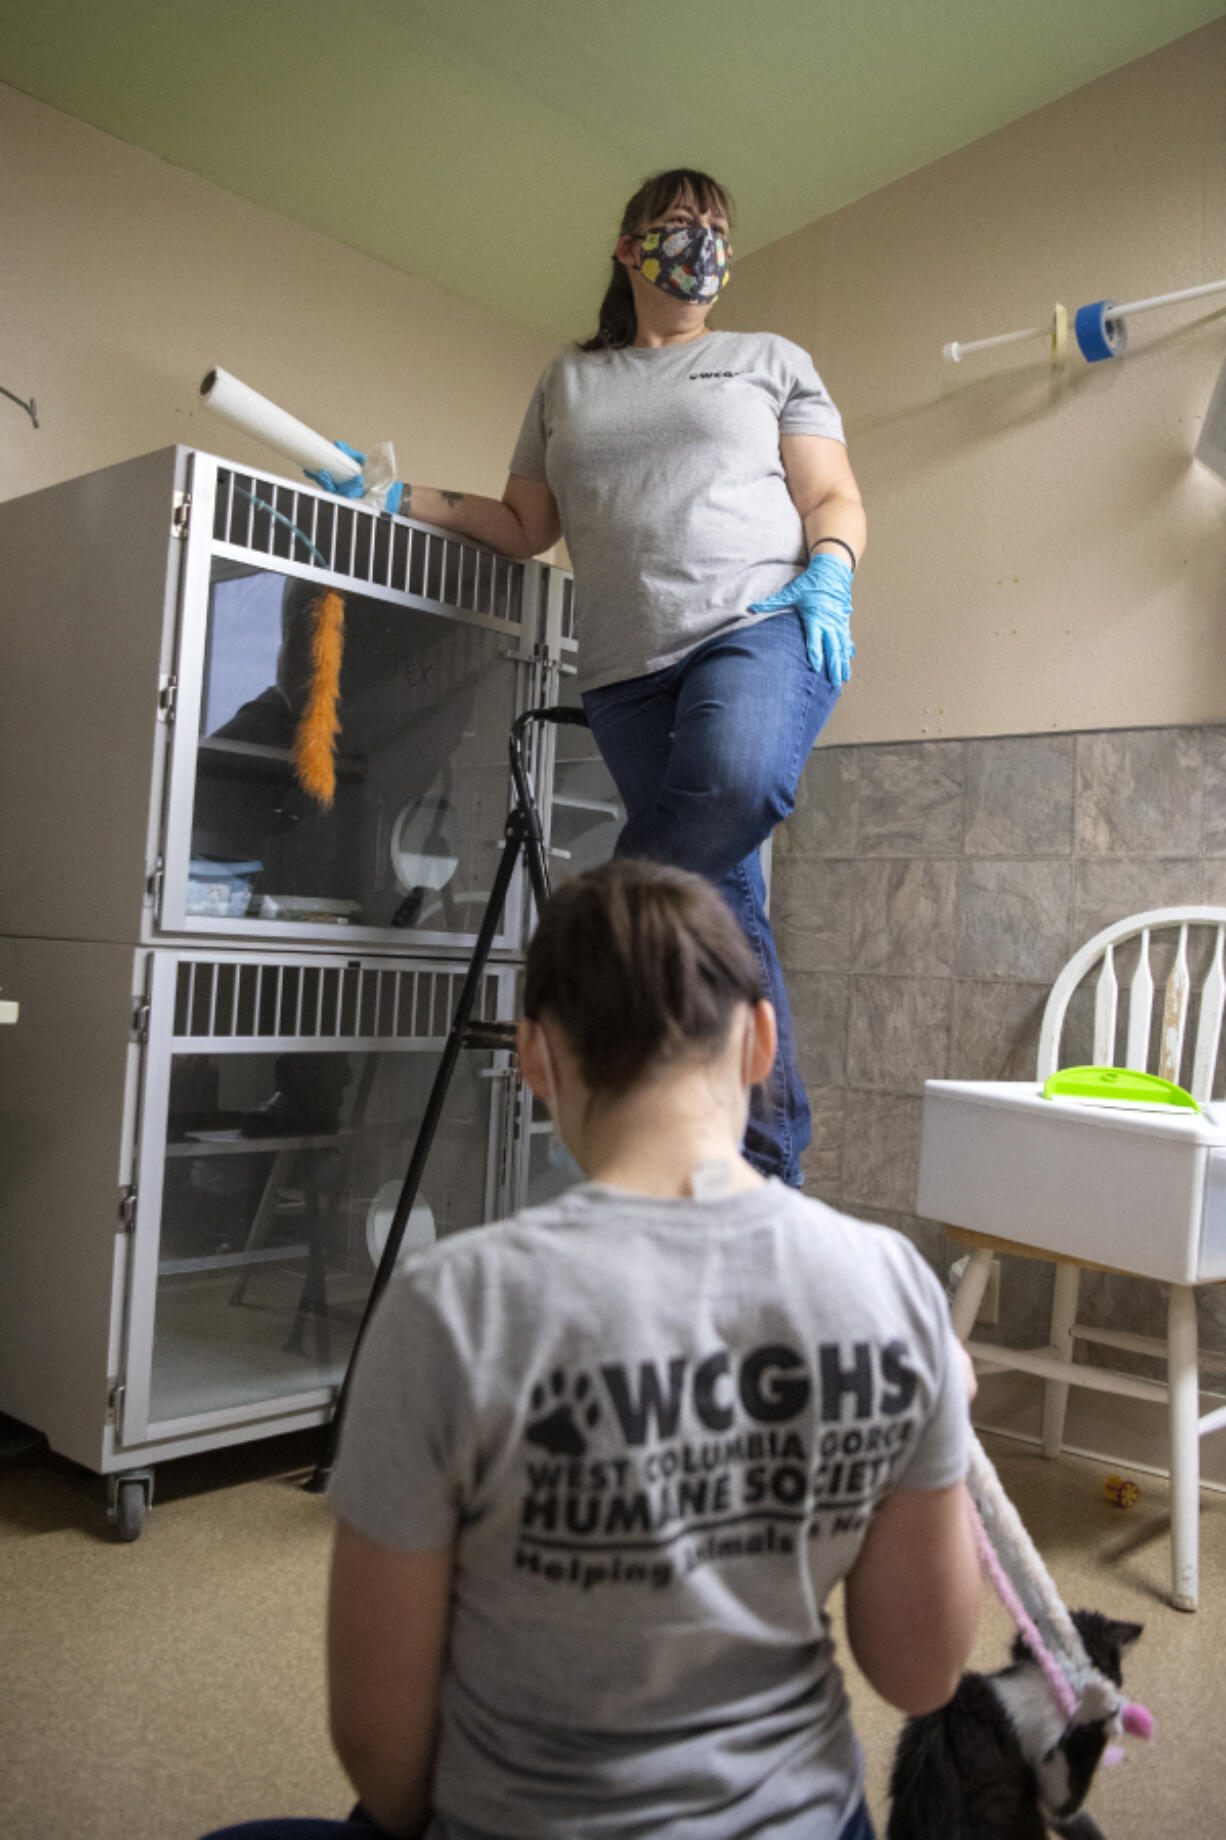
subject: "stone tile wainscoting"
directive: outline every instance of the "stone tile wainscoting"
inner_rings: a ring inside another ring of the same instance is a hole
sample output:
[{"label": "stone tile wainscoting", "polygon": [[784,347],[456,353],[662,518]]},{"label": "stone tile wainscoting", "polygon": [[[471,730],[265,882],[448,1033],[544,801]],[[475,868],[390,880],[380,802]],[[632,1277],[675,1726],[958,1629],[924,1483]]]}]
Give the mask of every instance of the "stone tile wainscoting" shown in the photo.
[{"label": "stone tile wainscoting", "polygon": [[[924,1079],[1028,1079],[1034,1076],[1040,1018],[1052,981],[1077,947],[1110,922],[1146,908],[1189,903],[1226,904],[1226,728],[1182,727],[820,748],[807,763],[794,815],[774,837],[772,916],[813,1110],[813,1140],[805,1161],[807,1189],[846,1211],[898,1227],[914,1240],[944,1279],[952,1255],[940,1225],[914,1215]],[[1165,1334],[1165,1293],[1156,1285],[1091,1272],[1083,1278],[1081,1319],[1152,1334]],[[1002,1275],[1000,1329],[976,1332],[1034,1344],[1046,1342],[1052,1268],[1039,1262],[1008,1260]],[[1202,1346],[1226,1351],[1226,1286],[1200,1294]],[[1064,1062],[1092,1058],[1089,989],[1074,998]],[[1215,1096],[1226,1090],[1226,1069],[1219,1065]],[[1120,958],[1120,982],[1126,985],[1131,963]]]}]

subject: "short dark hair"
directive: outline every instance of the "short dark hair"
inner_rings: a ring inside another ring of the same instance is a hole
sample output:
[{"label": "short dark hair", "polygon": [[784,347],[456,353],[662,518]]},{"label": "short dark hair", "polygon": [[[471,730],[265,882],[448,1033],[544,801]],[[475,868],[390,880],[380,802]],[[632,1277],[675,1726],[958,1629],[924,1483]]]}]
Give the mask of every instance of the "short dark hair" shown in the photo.
[{"label": "short dark hair", "polygon": [[[709,175],[696,169],[671,169],[648,178],[625,206],[619,234],[636,233],[688,194],[699,212],[724,214],[731,224],[733,205],[730,193]],[[624,266],[614,256],[612,277],[600,308],[597,334],[579,344],[579,350],[590,351],[620,349],[632,345],[637,334],[637,320],[630,278]]]},{"label": "short dark hair", "polygon": [[547,1014],[556,1021],[578,1059],[581,1075],[592,1093],[611,1098],[622,1096],[645,1074],[677,1060],[712,1057],[725,1042],[737,1004],[755,1005],[763,998],[762,983],[754,953],[727,903],[712,884],[686,871],[650,862],[620,859],[567,881],[546,905],[527,954],[523,1009],[531,1021]]}]

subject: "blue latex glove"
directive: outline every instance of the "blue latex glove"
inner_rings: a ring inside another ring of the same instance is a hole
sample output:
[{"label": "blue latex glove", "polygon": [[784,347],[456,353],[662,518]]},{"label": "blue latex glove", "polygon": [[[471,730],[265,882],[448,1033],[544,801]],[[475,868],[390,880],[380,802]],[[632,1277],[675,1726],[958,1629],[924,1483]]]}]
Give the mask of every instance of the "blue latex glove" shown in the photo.
[{"label": "blue latex glove", "polygon": [[[304,468],[305,476],[322,486],[325,490],[349,499],[362,498],[366,488],[362,473],[338,482],[330,472],[325,469],[314,472]],[[361,465],[365,464],[366,456],[343,441],[337,440],[332,444]]]},{"label": "blue latex glove", "polygon": [[805,629],[807,656],[814,671],[825,670],[831,683],[841,685],[848,681],[855,648],[850,635],[852,569],[842,557],[819,551],[813,554],[804,572],[768,599],[751,605],[749,612],[767,615],[795,607]]}]

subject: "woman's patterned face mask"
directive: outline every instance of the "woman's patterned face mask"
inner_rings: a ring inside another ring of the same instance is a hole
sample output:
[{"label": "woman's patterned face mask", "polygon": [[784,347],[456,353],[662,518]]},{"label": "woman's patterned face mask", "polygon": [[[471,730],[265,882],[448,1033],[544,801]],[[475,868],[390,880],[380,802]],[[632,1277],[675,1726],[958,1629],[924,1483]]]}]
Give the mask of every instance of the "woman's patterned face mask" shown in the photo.
[{"label": "woman's patterned face mask", "polygon": [[675,297],[692,302],[711,302],[718,296],[730,277],[731,247],[725,234],[708,226],[685,225],[676,227],[650,230],[642,237],[641,272],[645,279]]}]

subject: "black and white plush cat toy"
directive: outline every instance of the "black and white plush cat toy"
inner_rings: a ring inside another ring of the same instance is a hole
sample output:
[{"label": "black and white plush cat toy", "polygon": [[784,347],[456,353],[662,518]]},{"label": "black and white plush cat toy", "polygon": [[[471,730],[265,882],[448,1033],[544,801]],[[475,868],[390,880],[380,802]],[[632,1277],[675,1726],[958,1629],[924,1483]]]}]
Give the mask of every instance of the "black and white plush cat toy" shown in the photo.
[{"label": "black and white plush cat toy", "polygon": [[1123,1756],[1108,1740],[1122,1731],[1147,1739],[1153,1732],[1153,1716],[1122,1694],[1121,1656],[1141,1634],[1140,1625],[1115,1622],[1088,1610],[1070,1614],[977,1438],[972,1440],[969,1486],[976,1513],[976,1537],[983,1568],[1019,1627],[1011,1666],[989,1675],[966,1673],[948,1706],[907,1722],[900,1737],[891,1783],[892,1805],[886,1840],[1046,1840],[1049,1829],[1067,1840],[1103,1840],[1098,1827],[1082,1806],[1099,1762]]},{"label": "black and white plush cat toy", "polygon": [[[934,1712],[907,1720],[899,1738],[890,1785],[892,1805],[886,1840],[1046,1840],[1049,1830],[1067,1840],[1102,1840],[1101,1831],[1083,1806],[1117,1718],[1109,1707],[1103,1712],[1097,1693],[1068,1721],[1022,1636],[1015,1638],[1011,1665],[990,1674],[966,1672],[951,1702]],[[1141,1625],[1117,1622],[1091,1611],[1074,1611],[1071,1618],[1095,1668],[1119,1688],[1121,1657],[1141,1633]]]}]

